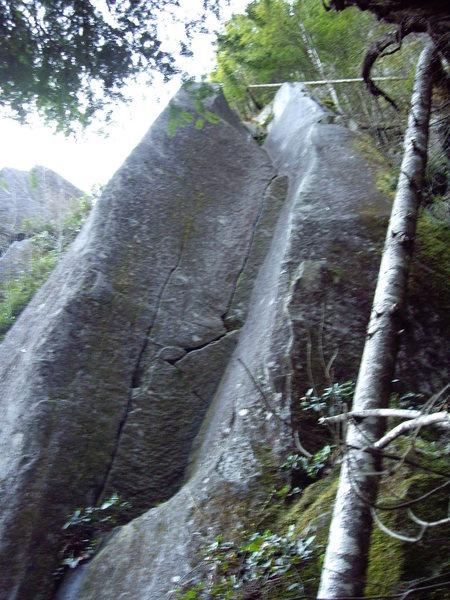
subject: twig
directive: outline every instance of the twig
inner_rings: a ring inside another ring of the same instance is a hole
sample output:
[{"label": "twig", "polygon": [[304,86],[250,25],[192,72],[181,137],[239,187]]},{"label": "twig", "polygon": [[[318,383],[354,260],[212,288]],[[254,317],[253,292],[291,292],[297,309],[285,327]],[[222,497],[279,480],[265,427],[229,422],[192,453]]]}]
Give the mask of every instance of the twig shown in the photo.
[{"label": "twig", "polygon": [[421,540],[426,530],[426,527],[421,527],[419,534],[415,537],[409,537],[394,531],[386,526],[380,519],[377,514],[375,509],[371,507],[370,511],[374,521],[381,530],[385,533],[391,537],[400,541],[406,542],[413,543],[417,542]]},{"label": "twig", "polygon": [[311,458],[314,456],[306,450],[302,445],[300,441],[298,431],[294,430],[293,435],[296,447],[306,458]]},{"label": "twig", "polygon": [[450,523],[450,517],[449,517],[432,522],[428,522],[424,521],[416,516],[412,511],[412,510],[408,508],[407,512],[412,521],[423,527],[435,527],[440,525],[444,525],[448,523]]},{"label": "twig", "polygon": [[450,517],[433,522],[427,522],[420,519],[415,516],[409,508],[407,512],[412,521],[420,526],[420,532],[414,537],[407,536],[394,531],[386,526],[380,519],[377,514],[375,509],[372,506],[371,512],[372,517],[380,529],[385,533],[394,538],[404,542],[415,543],[421,540],[428,529],[434,527],[450,523]]},{"label": "twig", "polygon": [[315,396],[318,396],[313,374],[312,367],[312,340],[310,331],[308,328],[307,333],[307,354],[306,361],[307,373],[309,380],[310,385],[313,389]]}]

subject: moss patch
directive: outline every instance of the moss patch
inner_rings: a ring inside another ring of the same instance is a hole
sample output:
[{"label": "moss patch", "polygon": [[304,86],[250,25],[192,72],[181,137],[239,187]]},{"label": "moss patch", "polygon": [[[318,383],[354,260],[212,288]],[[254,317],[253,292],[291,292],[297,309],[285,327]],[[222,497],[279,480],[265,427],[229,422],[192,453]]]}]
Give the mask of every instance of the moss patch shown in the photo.
[{"label": "moss patch", "polygon": [[420,213],[417,225],[415,247],[411,271],[409,290],[409,295],[415,303],[432,303],[437,309],[448,331],[448,316],[450,308],[450,226],[442,220],[431,215],[426,209]]},{"label": "moss patch", "polygon": [[[390,536],[374,525],[371,537],[366,594],[371,595],[384,594],[388,595],[414,588],[419,588],[428,584],[439,584],[440,576],[447,572],[450,565],[448,558],[450,549],[449,540],[450,526],[430,528],[421,540],[415,543],[405,542]],[[404,466],[382,484],[378,498],[378,504],[392,504],[421,497],[441,484],[443,479],[435,475],[419,471],[415,472]],[[443,490],[410,507],[417,516],[426,521],[435,521],[446,516],[448,499],[447,492]],[[414,538],[421,529],[408,516],[406,508],[395,510],[379,510],[378,514],[383,524],[393,531]],[[441,588],[419,591],[407,597],[413,598],[450,598],[450,591]]]}]

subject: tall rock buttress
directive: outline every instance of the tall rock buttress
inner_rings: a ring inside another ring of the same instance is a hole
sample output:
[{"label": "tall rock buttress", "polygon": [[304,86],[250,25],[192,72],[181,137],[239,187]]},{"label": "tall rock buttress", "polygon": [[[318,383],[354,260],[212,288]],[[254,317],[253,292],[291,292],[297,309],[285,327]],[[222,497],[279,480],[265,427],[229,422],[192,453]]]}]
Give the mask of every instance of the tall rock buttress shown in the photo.
[{"label": "tall rock buttress", "polygon": [[[273,487],[282,487],[278,466],[293,447],[293,427],[300,426],[302,438],[311,450],[313,440],[306,435],[311,424],[297,424],[294,416],[300,396],[311,386],[310,376],[320,378],[320,342],[328,362],[338,348],[342,351],[336,359],[337,369],[351,377],[358,365],[379,256],[371,228],[363,216],[368,209],[374,220],[388,213],[390,203],[376,192],[370,170],[354,147],[352,134],[343,127],[330,122],[330,116],[295,85],[285,85],[278,94],[274,106],[275,117],[265,147],[281,176],[271,184],[273,189],[289,183],[287,196],[280,206],[268,249],[260,247],[270,228],[262,225],[274,214],[267,208],[261,213],[247,264],[242,273],[229,315],[231,323],[242,292],[252,286],[250,302],[238,343],[231,357],[198,436],[183,486],[173,497],[117,530],[94,559],[78,571],[61,588],[58,600],[108,600],[112,597],[133,600],[140,598],[165,599],[178,582],[194,588],[203,575],[206,582],[208,565],[201,561],[202,550],[220,534],[224,540],[233,539],[258,524],[261,507],[273,501]],[[364,259],[365,272],[354,278],[353,273],[360,267],[361,253]],[[360,183],[361,171],[366,171],[365,183]],[[343,273],[339,282],[332,276],[337,272]]]},{"label": "tall rock buttress", "polygon": [[[49,599],[61,544],[61,528],[68,514],[77,506],[92,505],[114,490],[132,502],[136,514],[171,496],[179,488],[191,447],[239,333],[240,319],[226,320],[244,265],[275,173],[265,153],[251,140],[219,94],[207,100],[207,107],[217,115],[219,123],[206,123],[201,131],[189,125],[169,137],[169,110],[164,112],[108,185],[78,239],[0,345],[0,598],[25,600]],[[180,92],[174,100],[179,110],[196,111],[188,93]]]}]

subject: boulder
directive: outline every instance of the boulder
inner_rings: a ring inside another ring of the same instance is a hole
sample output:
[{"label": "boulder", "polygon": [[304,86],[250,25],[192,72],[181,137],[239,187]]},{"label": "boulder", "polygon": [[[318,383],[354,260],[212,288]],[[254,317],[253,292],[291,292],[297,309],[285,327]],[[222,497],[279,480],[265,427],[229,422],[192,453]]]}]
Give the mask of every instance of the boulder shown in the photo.
[{"label": "boulder", "polygon": [[[377,221],[389,214],[389,202],[376,191],[372,172],[356,148],[353,136],[343,127],[332,123],[332,119],[296,85],[284,85],[276,99],[274,109],[275,117],[265,146],[280,176],[271,186],[281,188],[288,179],[288,195],[281,207],[268,251],[257,248],[265,233],[257,231],[246,268],[250,280],[254,280],[248,311],[240,311],[238,297],[248,297],[245,284],[235,292],[235,307],[231,304],[230,321],[244,320],[242,331],[195,443],[182,488],[167,501],[118,529],[95,558],[61,588],[57,599],[106,600],[112,597],[131,600],[137,598],[164,599],[181,582],[194,587],[197,580],[209,567],[199,559],[205,546],[221,533],[226,541],[255,522],[262,505],[270,501],[274,485],[282,486],[276,469],[292,445],[292,427],[300,395],[314,382],[318,385],[326,380],[326,364],[333,357],[338,372],[349,377],[357,371],[379,258],[380,241],[374,233]],[[302,437],[311,449],[318,440],[303,428]],[[263,254],[262,266],[257,267]]]},{"label": "boulder", "polygon": [[[267,155],[252,141],[220,95],[207,100],[208,109],[216,114],[217,123],[208,123],[200,130],[193,125],[177,129],[175,136],[169,136],[170,108],[163,113],[108,185],[76,241],[9,332],[0,347],[0,508],[0,598],[49,599],[61,545],[61,528],[68,514],[79,506],[94,505],[113,490],[132,503],[135,515],[173,495],[179,489],[188,461],[190,449],[239,334],[239,320],[227,318],[239,280],[246,269],[257,224],[271,198],[270,190],[275,174]],[[175,100],[178,110],[196,112],[191,95],[181,91]]]},{"label": "boulder", "polygon": [[[164,599],[181,582],[194,584],[209,568],[200,558],[205,545],[222,533],[226,539],[253,526],[283,480],[278,467],[292,448],[295,429],[310,452],[322,445],[324,436],[298,402],[307,389],[350,379],[357,374],[390,204],[376,189],[374,168],[363,158],[357,136],[338,124],[294,83],[282,87],[274,102],[274,119],[263,150],[257,146],[218,94],[208,99],[206,108],[218,116],[202,126],[195,119],[195,92],[181,91],[110,182],[75,243],[0,345],[0,479],[1,483],[0,596],[12,600],[53,598],[51,572],[57,566],[63,520],[77,507],[96,505],[115,491],[132,503],[131,521],[105,538],[98,554],[64,581],[57,594],[58,600]],[[174,132],[170,116],[188,113],[192,123]]]},{"label": "boulder", "polygon": [[22,240],[13,242],[9,245],[4,253],[0,258],[0,284],[3,284],[9,280],[16,278],[21,275],[30,271],[33,251],[33,239],[24,239]]},{"label": "boulder", "polygon": [[9,168],[5,168],[0,171],[0,288],[12,280],[32,271],[33,243],[31,236],[43,227],[59,228],[71,213],[84,193],[64,179],[49,169],[38,166],[28,172]]}]

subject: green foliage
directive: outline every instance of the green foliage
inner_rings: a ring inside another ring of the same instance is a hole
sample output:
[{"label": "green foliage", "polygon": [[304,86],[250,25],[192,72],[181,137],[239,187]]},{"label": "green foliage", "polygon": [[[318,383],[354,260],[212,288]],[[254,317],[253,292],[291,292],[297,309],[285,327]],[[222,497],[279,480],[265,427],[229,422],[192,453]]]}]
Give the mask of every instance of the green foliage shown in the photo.
[{"label": "green foliage", "polygon": [[314,543],[314,536],[310,536],[305,539],[294,534],[295,526],[291,524],[285,534],[277,534],[268,529],[263,532],[242,532],[243,541],[224,541],[220,534],[213,543],[208,545],[202,558],[209,574],[207,581],[202,581],[187,589],[179,588],[176,593],[176,598],[185,600],[202,598],[233,599],[249,598],[251,594],[257,592],[259,598],[294,598],[305,591],[300,574],[301,567],[313,559],[318,548]]},{"label": "green foliage", "polygon": [[[393,392],[390,397],[390,405],[392,408],[409,409],[416,410],[422,408],[425,400],[424,394],[408,391],[401,393],[397,392]],[[391,384],[395,385],[399,383],[399,380],[393,380]]]},{"label": "green foliage", "polygon": [[30,190],[34,190],[37,188],[38,184],[38,179],[37,175],[36,168],[34,168],[29,172],[28,179],[28,185]]},{"label": "green foliage", "polygon": [[[234,15],[226,25],[225,32],[218,37],[217,66],[212,76],[213,81],[222,82],[228,101],[243,114],[251,112],[246,93],[247,84],[323,79],[322,75],[311,57],[311,48],[317,52],[329,77],[358,77],[359,61],[366,44],[375,34],[374,20],[369,16],[356,10],[348,10],[343,13],[327,13],[317,0],[298,0],[292,3],[285,0],[257,0],[248,5],[245,15]],[[306,37],[301,33],[300,20],[306,31]],[[264,102],[268,99],[263,96],[260,100]]]},{"label": "green foliage", "polygon": [[131,504],[121,500],[117,493],[115,493],[98,507],[92,506],[76,509],[67,519],[63,526],[66,533],[66,538],[64,546],[60,554],[62,568],[67,567],[74,568],[84,561],[90,558],[95,552],[99,542],[98,536],[102,533],[111,530],[114,526],[118,525],[126,514],[127,510],[131,508]]},{"label": "green foliage", "polygon": [[[390,451],[414,461],[418,466],[413,467],[400,461],[385,461],[384,465],[390,475],[382,478],[377,502],[379,506],[390,507],[386,510],[378,509],[377,514],[383,524],[393,532],[415,538],[421,529],[410,517],[410,510],[420,519],[431,523],[448,517],[448,490],[439,489],[448,478],[448,442],[446,447],[446,440],[428,442],[419,436],[412,447],[410,438],[400,438],[390,446]],[[448,589],[449,524],[443,524],[438,527],[429,527],[422,540],[416,543],[406,542],[390,536],[374,525],[371,537],[366,594],[392,596],[401,592],[406,596],[439,600],[450,597]],[[443,472],[442,477],[426,472],[427,467]],[[406,591],[423,587],[422,591],[414,593]],[[424,497],[421,501],[414,504],[414,500]]]},{"label": "green foliage", "polygon": [[345,407],[350,407],[354,396],[355,383],[350,380],[340,384],[335,382],[332,386],[325,388],[320,396],[316,394],[313,388],[309,389],[301,400],[301,406],[302,410],[312,411],[327,416],[333,416],[342,412]]},{"label": "green foliage", "polygon": [[[376,21],[372,15],[351,8],[338,13],[325,11],[319,0],[256,0],[248,6],[245,14],[233,16],[217,40],[217,65],[211,76],[212,81],[222,83],[226,97],[232,107],[245,118],[251,117],[255,110],[255,100],[258,107],[268,103],[275,93],[264,88],[247,90],[249,84],[281,83],[289,81],[312,81],[360,77],[362,59],[371,44],[392,28]],[[397,137],[397,130],[403,128],[411,90],[411,80],[383,82],[383,89],[394,98],[401,111],[397,115],[392,109],[382,110],[388,103],[375,101],[361,83],[341,83],[333,86],[335,93],[331,99],[329,86],[308,86],[308,92],[333,111],[339,110],[345,116],[369,131],[384,143],[389,135]],[[377,61],[372,72],[372,76],[407,77],[413,72],[418,53],[418,41],[408,39],[403,43],[401,51]],[[334,103],[337,95],[339,107]],[[399,145],[400,140],[396,139],[395,144]]]},{"label": "green foliage", "polygon": [[297,453],[293,453],[288,455],[285,462],[280,466],[283,468],[292,472],[302,470],[307,474],[309,478],[313,480],[318,478],[318,477],[329,462],[332,452],[332,445],[325,445],[325,446],[312,456],[313,457],[308,458]]},{"label": "green foliage", "polygon": [[4,175],[2,171],[0,171],[0,188],[6,190],[6,191],[10,188],[5,180]]},{"label": "green foliage", "polygon": [[[162,49],[162,22],[177,18],[176,2],[169,0],[134,0],[130,2],[93,2],[89,0],[30,0],[0,0],[0,105],[8,107],[16,117],[24,120],[29,111],[39,111],[47,121],[57,124],[59,130],[71,131],[73,123],[89,124],[97,112],[124,98],[123,88],[129,79],[143,73],[150,79],[153,72],[158,72],[167,80],[178,71],[173,54]],[[179,55],[189,55],[188,43],[195,21],[185,23],[185,37],[177,43]],[[217,12],[219,0],[205,0],[204,9]]]},{"label": "green foliage", "polygon": [[46,280],[58,261],[56,250],[44,251],[42,255],[39,248],[32,258],[31,272],[9,282],[0,288],[0,340],[1,340],[33,296]]},{"label": "green foliage", "polygon": [[78,200],[74,200],[72,210],[64,220],[59,228],[53,223],[44,224],[40,221],[32,222],[26,218],[22,224],[22,230],[26,238],[33,240],[33,247],[30,271],[8,281],[0,287],[0,342],[36,292],[45,282],[63,254],[79,232],[86,219],[91,207],[91,199],[86,196]]},{"label": "green foliage", "polygon": [[412,264],[409,293],[420,302],[424,303],[425,299],[435,305],[442,314],[443,322],[448,321],[448,314],[450,307],[450,228],[449,221],[434,215],[439,213],[439,204],[444,203],[439,197],[435,199],[434,207],[435,214],[429,209],[422,210],[419,215],[416,232],[415,245],[415,251]]}]

